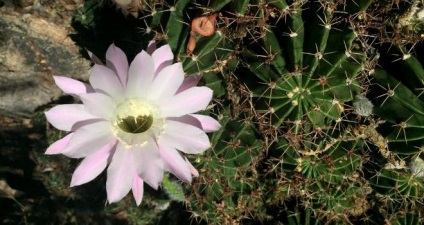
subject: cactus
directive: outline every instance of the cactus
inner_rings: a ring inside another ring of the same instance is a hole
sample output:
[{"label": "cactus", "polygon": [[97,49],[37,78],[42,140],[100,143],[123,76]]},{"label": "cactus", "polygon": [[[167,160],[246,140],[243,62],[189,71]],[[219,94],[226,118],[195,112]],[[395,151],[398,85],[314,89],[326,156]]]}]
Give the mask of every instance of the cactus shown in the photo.
[{"label": "cactus", "polygon": [[[420,177],[421,167],[421,157],[423,141],[422,130],[423,110],[424,103],[421,95],[422,83],[424,72],[422,65],[413,54],[406,53],[403,47],[390,48],[389,54],[383,58],[381,64],[383,68],[376,69],[372,76],[376,86],[375,93],[373,93],[375,108],[374,113],[385,121],[378,127],[387,142],[386,149],[387,154],[383,154],[386,164],[384,168],[376,168],[376,172],[371,179],[371,184],[377,192],[383,195],[381,198],[388,202],[395,208],[400,208],[404,205],[409,206],[422,205],[421,201],[424,197],[424,189],[422,177]],[[405,215],[399,215],[399,218],[393,215],[402,214],[403,210],[397,212],[390,216],[386,215],[388,221],[393,221],[393,224],[416,224],[423,221],[420,215],[423,212],[414,207],[410,207],[410,212]],[[399,72],[409,75],[404,77]]]},{"label": "cactus", "polygon": [[[254,15],[259,17],[257,23],[266,23],[261,26],[252,22],[255,35],[244,37],[241,54],[236,56],[242,61],[237,67],[222,70],[223,76],[227,84],[227,97],[231,103],[240,105],[232,109],[232,117],[249,123],[258,124],[256,134],[262,136],[257,147],[269,155],[250,154],[251,162],[241,171],[257,170],[253,175],[240,173],[233,176],[247,183],[247,191],[230,185],[224,175],[227,167],[223,166],[219,169],[209,167],[217,159],[223,164],[233,161],[232,151],[242,154],[250,150],[242,137],[235,140],[224,132],[230,129],[225,125],[219,139],[212,138],[214,151],[197,160],[207,164],[198,166],[204,169],[207,174],[201,184],[210,182],[211,192],[204,186],[194,186],[194,200],[191,205],[197,214],[213,224],[241,223],[244,217],[264,222],[273,217],[268,210],[282,204],[288,199],[297,196],[302,205],[316,217],[332,220],[347,221],[347,215],[354,216],[363,214],[369,207],[366,197],[372,190],[368,183],[359,175],[364,160],[360,157],[364,142],[342,127],[342,118],[346,116],[347,103],[353,100],[354,96],[361,94],[359,75],[365,59],[355,34],[348,23],[340,22],[333,24],[340,15],[336,15],[333,7],[339,7],[336,3],[314,3],[296,2],[288,5],[283,1],[274,3],[254,5],[252,1],[248,4],[226,5],[223,9],[237,9],[236,18],[249,20]],[[216,186],[230,186],[226,191],[212,191]],[[240,198],[244,210],[240,213],[235,206]],[[361,203],[363,208],[354,212],[352,208]],[[232,149],[233,143],[239,143],[236,151]],[[238,128],[240,135],[244,135],[244,129]],[[241,91],[233,93],[234,86]],[[252,202],[243,202],[243,199],[252,199]],[[198,208],[202,203],[208,207]],[[304,16],[316,12],[315,16]],[[222,159],[222,152],[230,152],[226,154]],[[235,26],[235,34],[239,26]],[[228,147],[221,146],[224,142]],[[258,210],[265,207],[266,211]],[[227,120],[220,120],[225,124]]]},{"label": "cactus", "polygon": [[369,7],[370,10],[364,11],[357,15],[358,23],[357,22],[358,33],[363,34],[365,39],[369,39],[366,36],[374,38],[380,43],[390,43],[396,45],[415,44],[421,41],[422,37],[421,35],[423,30],[423,18],[424,14],[422,1],[416,0],[409,1],[405,1],[385,2],[373,1]]},{"label": "cactus", "polygon": [[228,112],[224,112],[221,116],[220,124],[225,128],[212,135],[212,149],[207,155],[195,158],[196,166],[201,168],[202,176],[193,186],[193,195],[190,196],[191,207],[195,210],[196,214],[213,224],[217,224],[221,223],[228,224],[232,221],[239,221],[251,214],[259,213],[260,196],[256,194],[260,190],[258,180],[258,172],[256,168],[262,148],[262,144],[258,138],[258,133],[249,122],[238,122],[230,119]]},{"label": "cactus", "polygon": [[[372,76],[376,82],[380,91],[376,94],[375,101],[378,106],[375,110],[375,114],[379,115],[383,119],[387,121],[384,125],[384,133],[387,137],[389,144],[389,148],[396,153],[405,155],[410,154],[415,154],[419,152],[424,140],[422,129],[422,122],[424,118],[423,112],[424,108],[424,104],[422,96],[421,97],[424,75],[424,70],[420,62],[411,54],[406,53],[401,55],[399,60],[393,63],[391,70],[394,74],[390,74],[386,71],[378,68]],[[391,52],[391,54],[397,54],[401,52],[399,50],[395,52]],[[399,72],[409,75],[403,77]],[[395,69],[396,66],[400,69]]]},{"label": "cactus", "polygon": [[[398,157],[397,152],[386,146],[386,141],[402,141],[402,138],[380,134],[382,125],[370,115],[385,116],[375,113],[382,108],[373,110],[378,103],[365,97],[367,91],[376,94],[375,86],[369,86],[368,72],[373,71],[374,59],[367,54],[373,48],[364,43],[362,37],[358,35],[349,19],[363,12],[372,1],[362,1],[360,5],[327,1],[306,2],[301,0],[290,3],[282,1],[262,5],[252,1],[248,4],[238,4],[238,8],[229,3],[221,9],[237,10],[235,21],[246,19],[246,24],[233,26],[236,34],[240,27],[252,29],[252,35],[244,37],[241,46],[241,53],[235,56],[242,62],[234,68],[221,71],[228,90],[226,94],[231,103],[241,105],[232,109],[232,116],[243,121],[254,119],[266,157],[257,156],[249,167],[265,170],[255,175],[256,181],[250,183],[250,187],[258,187],[256,191],[238,191],[230,188],[227,192],[210,193],[206,187],[194,187],[194,198],[191,202],[195,213],[212,224],[247,223],[252,220],[266,223],[276,219],[271,210],[293,204],[310,214],[307,220],[321,224],[328,223],[345,224],[364,219],[371,222],[382,216],[388,221],[409,222],[403,218],[404,209],[390,219],[385,215],[366,215],[372,208],[373,201],[381,201],[381,196],[386,199],[412,199],[405,204],[419,205],[418,199],[422,199],[422,182],[419,177],[411,177],[410,170],[397,176],[381,166],[375,169],[381,172],[369,174],[371,159],[384,165]],[[246,204],[243,213],[234,209],[234,200],[244,196],[253,196],[256,211],[249,210],[252,204]],[[226,136],[220,136],[221,140],[213,145],[215,151],[198,160],[206,163],[216,158],[216,151],[220,151],[219,143],[227,141]],[[206,178],[202,183],[213,182],[223,183],[221,174],[211,179]],[[371,158],[367,154],[382,154],[388,161]],[[415,218],[421,214],[414,207],[409,216]],[[219,171],[200,165],[208,174]],[[393,208],[401,207],[393,200],[386,202]],[[208,202],[208,207],[197,208],[198,202]],[[337,14],[340,7],[351,14]],[[420,132],[412,132],[412,142]],[[259,18],[255,21],[250,20],[252,14]],[[377,149],[370,148],[366,142],[373,144]],[[252,177],[248,175],[239,179],[248,180]],[[227,205],[229,196],[233,198],[231,204]],[[358,125],[355,121],[363,121],[364,125]],[[234,85],[240,90],[233,93]],[[296,220],[290,220],[289,224],[296,224]],[[386,116],[397,114],[384,112]],[[381,78],[386,82],[392,78]],[[223,163],[232,158],[224,158]],[[411,98],[406,94],[404,100]],[[412,80],[413,85],[420,84]],[[410,71],[420,72],[415,68]],[[420,78],[416,73],[413,78]],[[258,209],[265,207],[265,212]],[[418,153],[419,148],[413,150]]]},{"label": "cactus", "polygon": [[341,115],[344,110],[344,103],[352,100],[355,95],[361,93],[357,77],[365,56],[360,51],[358,43],[354,43],[355,33],[344,23],[333,24],[336,17],[331,10],[330,5],[321,7],[316,15],[303,22],[302,11],[306,14],[311,14],[313,9],[306,11],[299,5],[294,4],[289,7],[280,10],[288,10],[288,17],[285,25],[282,20],[275,24],[270,23],[270,27],[276,27],[274,32],[264,30],[263,45],[255,47],[259,52],[248,49],[243,59],[248,62],[253,61],[249,68],[261,81],[267,84],[253,91],[256,97],[261,98],[263,103],[267,107],[262,110],[271,114],[270,123],[276,126],[282,125],[284,121],[300,121],[304,123],[310,123],[312,128],[321,128],[325,125],[331,125],[331,121],[341,120]]}]

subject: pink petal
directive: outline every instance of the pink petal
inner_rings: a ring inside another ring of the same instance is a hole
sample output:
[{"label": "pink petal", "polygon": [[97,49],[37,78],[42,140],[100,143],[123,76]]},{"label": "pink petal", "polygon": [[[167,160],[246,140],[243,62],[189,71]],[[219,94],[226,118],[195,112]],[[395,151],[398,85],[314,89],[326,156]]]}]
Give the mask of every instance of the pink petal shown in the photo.
[{"label": "pink petal", "polygon": [[198,74],[193,76],[187,77],[185,78],[182,84],[179,88],[176,93],[178,93],[177,94],[190,88],[196,86],[202,77],[202,74]]},{"label": "pink petal", "polygon": [[183,81],[184,77],[184,72],[181,63],[176,63],[172,65],[165,68],[157,75],[149,89],[148,94],[149,97],[152,101],[164,99],[168,99],[173,96]]},{"label": "pink petal", "polygon": [[206,109],[208,105],[212,98],[212,93],[213,93],[211,89],[207,87],[193,87],[186,90],[174,96],[167,101],[163,103],[159,101],[159,106],[164,117],[178,117],[182,116],[186,114],[194,113],[198,111]]},{"label": "pink petal", "polygon": [[196,154],[200,153],[204,151],[210,147],[210,143],[208,137],[205,132],[198,128],[187,124],[173,121],[167,119],[167,125],[164,132],[160,138],[160,142],[166,145],[171,146],[183,152],[190,154]]},{"label": "pink petal", "polygon": [[100,150],[110,143],[116,139],[111,132],[109,122],[103,121],[98,122],[84,126],[75,131],[69,143],[65,149],[63,149],[62,154],[74,158],[80,158],[88,156]]},{"label": "pink petal", "polygon": [[60,76],[53,76],[54,79],[56,84],[64,93],[77,96],[81,94],[89,93],[93,92],[93,89],[88,85],[84,83],[77,80],[75,80],[71,78]]},{"label": "pink petal", "polygon": [[176,121],[194,126],[206,132],[212,132],[218,130],[221,126],[218,121],[217,121],[211,117],[203,115],[195,114],[189,114],[179,117],[168,117],[167,119],[169,120]]},{"label": "pink petal", "polygon": [[116,105],[110,97],[104,94],[100,93],[90,93],[88,94],[84,94],[80,95],[80,98],[89,113],[105,119],[107,120],[111,118],[116,107]]},{"label": "pink petal", "polygon": [[209,116],[202,115],[196,114],[190,114],[190,116],[192,116],[196,118],[201,124],[201,129],[205,131],[206,132],[213,132],[218,130],[222,127],[221,126],[218,121]]},{"label": "pink petal", "polygon": [[187,164],[190,169],[190,171],[194,177],[198,177],[199,175],[198,171],[194,168],[194,167],[185,156],[185,160]]},{"label": "pink petal", "polygon": [[169,45],[164,45],[154,51],[151,55],[153,59],[155,67],[155,74],[157,74],[163,69],[171,65],[173,61],[174,56],[171,49]]},{"label": "pink petal", "polygon": [[192,179],[190,168],[188,166],[186,162],[180,154],[175,148],[167,146],[164,144],[160,144],[159,142],[159,149],[160,155],[164,163],[165,167],[168,171],[172,173],[180,179],[185,181],[191,183]]},{"label": "pink petal", "polygon": [[123,198],[129,192],[133,185],[134,179],[134,173],[137,173],[133,163],[133,150],[127,149],[122,145],[118,143],[115,153],[114,153],[110,164],[107,171],[107,180],[106,184],[107,196],[109,203],[117,202]]},{"label": "pink petal", "polygon": [[202,129],[202,125],[200,121],[196,118],[192,116],[194,114],[189,114],[179,117],[168,117],[167,120],[175,121],[197,127],[197,128]]},{"label": "pink petal", "polygon": [[107,165],[110,161],[110,157],[112,153],[116,146],[116,140],[107,145],[97,152],[85,158],[77,168],[73,174],[71,182],[71,187],[83,184],[88,182],[92,180],[96,177],[105,169]]},{"label": "pink petal", "polygon": [[45,115],[49,123],[50,123],[56,128],[60,130],[68,131],[75,130],[76,127],[74,127],[77,123],[86,120],[98,119],[99,118],[87,112],[83,104],[67,104],[65,105],[58,105],[45,112]]},{"label": "pink petal", "polygon": [[153,41],[150,41],[146,50],[146,51],[149,55],[153,55],[152,54],[156,49],[156,44],[155,40],[151,40]]},{"label": "pink petal", "polygon": [[144,189],[144,183],[142,179],[141,179],[137,173],[134,173],[134,179],[132,188],[132,192],[137,205],[138,206],[140,205],[143,197]]},{"label": "pink petal", "polygon": [[90,51],[88,50],[86,50],[92,61],[96,64],[100,65],[104,65],[99,58]]},{"label": "pink petal", "polygon": [[100,90],[113,98],[117,99],[121,99],[123,94],[123,89],[120,81],[115,72],[104,66],[100,65],[94,65],[91,71],[91,74],[89,80],[92,87],[98,91]]},{"label": "pink petal", "polygon": [[69,133],[69,134],[62,138],[58,140],[49,146],[46,151],[45,154],[58,154],[62,153],[63,149],[67,146],[72,137],[73,133]]},{"label": "pink petal", "polygon": [[131,64],[129,70],[127,86],[127,97],[143,97],[147,91],[153,80],[154,76],[154,63],[152,57],[144,51],[140,52],[142,53],[137,54],[134,60]]},{"label": "pink petal", "polygon": [[127,58],[124,52],[113,44],[111,44],[106,53],[106,66],[115,72],[121,82],[121,84],[125,87],[128,77],[128,67],[129,67]]},{"label": "pink petal", "polygon": [[163,162],[159,152],[158,147],[153,139],[149,139],[146,144],[140,147],[133,148],[134,154],[134,163],[136,166],[138,173],[143,180],[145,182],[151,186],[152,188],[157,189],[163,178],[164,168]]}]

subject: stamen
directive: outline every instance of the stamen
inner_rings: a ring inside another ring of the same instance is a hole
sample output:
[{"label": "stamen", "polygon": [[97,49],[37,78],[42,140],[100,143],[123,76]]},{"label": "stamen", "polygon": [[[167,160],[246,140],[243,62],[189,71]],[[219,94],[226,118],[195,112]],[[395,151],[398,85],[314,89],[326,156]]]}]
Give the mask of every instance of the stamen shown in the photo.
[{"label": "stamen", "polygon": [[118,122],[117,124],[119,128],[125,132],[132,133],[141,133],[147,131],[151,126],[153,122],[153,118],[150,114],[149,116],[139,116],[137,117],[129,116],[123,119],[117,118]]},{"label": "stamen", "polygon": [[133,98],[131,99],[126,99],[117,106],[114,115],[115,120],[111,121],[111,128],[114,135],[125,147],[130,148],[136,145],[141,146],[145,144],[152,137],[159,137],[163,131],[166,121],[161,115],[157,108],[147,100],[139,98]]}]

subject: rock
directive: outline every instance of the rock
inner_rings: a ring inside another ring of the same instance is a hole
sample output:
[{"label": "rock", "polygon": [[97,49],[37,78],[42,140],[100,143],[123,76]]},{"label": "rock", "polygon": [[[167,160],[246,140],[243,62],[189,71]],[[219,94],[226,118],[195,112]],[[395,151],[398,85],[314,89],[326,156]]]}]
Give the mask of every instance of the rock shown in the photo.
[{"label": "rock", "polygon": [[77,47],[68,36],[69,30],[65,27],[60,26],[46,19],[37,16],[33,14],[22,14],[15,11],[8,10],[3,7],[0,11],[0,116],[17,117],[31,117],[32,114],[47,104],[60,97],[62,93],[56,86],[51,75],[58,75],[67,76],[81,80],[87,80],[89,74],[90,62],[82,58]]}]

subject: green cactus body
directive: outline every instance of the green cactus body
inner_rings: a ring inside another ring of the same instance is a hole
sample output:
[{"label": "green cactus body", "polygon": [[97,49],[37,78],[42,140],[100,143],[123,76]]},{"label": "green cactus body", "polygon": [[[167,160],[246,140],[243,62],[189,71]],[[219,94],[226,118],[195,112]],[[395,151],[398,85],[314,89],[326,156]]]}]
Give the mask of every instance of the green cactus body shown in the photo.
[{"label": "green cactus body", "polygon": [[[369,184],[359,175],[364,161],[361,157],[364,142],[339,125],[346,113],[346,105],[357,95],[361,93],[360,82],[356,79],[362,69],[365,58],[355,34],[348,24],[339,20],[339,16],[333,11],[337,4],[331,3],[326,4],[298,2],[287,4],[284,0],[262,5],[251,5],[243,12],[250,12],[257,16],[268,17],[258,19],[266,24],[260,27],[256,27],[258,36],[246,37],[243,41],[241,54],[237,56],[242,62],[235,67],[234,76],[251,91],[253,110],[258,114],[253,123],[259,123],[258,134],[253,127],[226,119],[221,121],[224,131],[212,135],[213,155],[207,154],[198,166],[204,169],[205,179],[194,187],[195,191],[192,207],[197,214],[213,224],[230,224],[231,220],[237,224],[245,217],[261,220],[266,220],[273,206],[287,204],[293,196],[298,196],[307,211],[314,214],[309,220],[314,221],[313,217],[326,218],[330,221],[347,222],[346,214],[354,216],[364,213],[369,207],[367,196],[371,190]],[[265,169],[264,173],[255,174],[236,172],[240,169],[250,171],[258,166]],[[236,151],[232,150],[234,141],[229,130],[240,133]],[[257,162],[261,159],[261,148],[267,149],[267,160],[263,161],[266,166],[259,166]],[[284,132],[277,140],[270,140],[266,133],[269,129],[276,134]],[[245,212],[237,217],[237,201],[243,201]],[[233,160],[245,154],[246,163],[240,164]],[[227,77],[231,70],[222,70],[224,79],[228,83]],[[236,119],[243,121],[245,113],[240,113]],[[358,203],[364,203],[358,211],[353,210]],[[250,145],[256,146],[256,154],[252,154]],[[216,81],[210,83],[219,86],[224,84]],[[247,183],[234,182],[233,177]],[[252,132],[245,132],[243,127],[250,128]],[[232,4],[222,9],[232,9]],[[237,124],[237,129],[232,129],[233,124]],[[222,184],[224,178],[230,180]],[[251,133],[248,139],[246,133]],[[296,224],[295,219],[290,222]]]},{"label": "green cactus body", "polygon": [[422,95],[422,91],[424,76],[424,70],[420,63],[415,57],[408,54],[409,55],[402,55],[402,59],[394,63],[402,73],[393,75],[381,69],[376,70],[373,77],[380,88],[380,93],[374,100],[379,107],[375,109],[375,113],[388,122],[384,126],[383,134],[386,136],[389,142],[389,149],[396,153],[405,155],[412,154],[416,154],[420,149],[424,142],[423,123],[424,125],[424,100]]},{"label": "green cactus body", "polygon": [[[374,108],[374,113],[386,122],[380,125],[379,130],[387,141],[387,150],[392,156],[386,158],[387,163],[385,167],[377,170],[370,182],[374,190],[381,194],[383,199],[391,203],[392,208],[399,208],[407,206],[421,205],[417,208],[411,207],[406,215],[401,215],[402,210],[392,213],[395,215],[385,215],[386,219],[394,224],[419,224],[422,219],[420,216],[424,190],[423,181],[420,175],[421,169],[421,159],[422,147],[424,143],[423,127],[424,117],[424,103],[421,95],[422,91],[424,75],[424,70],[421,64],[416,57],[410,54],[402,54],[402,48],[391,48],[390,55],[397,57],[391,64],[383,63],[382,69],[377,69],[372,75],[378,91],[374,94],[373,103],[379,107]],[[389,56],[388,58],[384,60],[390,60]]]},{"label": "green cactus body", "polygon": [[212,150],[202,157],[197,157],[196,162],[196,166],[201,168],[202,176],[194,185],[194,193],[191,206],[197,213],[212,223],[224,223],[224,221],[238,221],[252,213],[255,213],[258,208],[258,199],[252,198],[251,194],[257,191],[258,186],[257,173],[255,166],[258,162],[258,158],[262,149],[262,144],[258,139],[258,135],[252,125],[247,123],[242,123],[230,120],[228,113],[223,115],[223,119],[219,121],[224,128],[212,135],[211,142],[213,143]]},{"label": "green cactus body", "polygon": [[422,182],[422,178],[418,178],[416,177],[408,171],[401,171],[403,170],[396,171],[383,169],[379,174],[372,179],[372,183],[375,188],[373,189],[377,190],[381,193],[390,196],[395,199],[404,200],[402,199],[416,200],[424,198],[424,185]]},{"label": "green cactus body", "polygon": [[[274,118],[271,123],[277,126],[282,125],[286,120],[295,121],[300,120],[311,124],[315,128],[332,124],[328,121],[334,121],[339,120],[344,109],[344,103],[351,100],[355,94],[359,93],[358,83],[355,79],[361,68],[364,56],[353,42],[355,38],[354,32],[348,28],[346,24],[339,26],[342,28],[332,28],[331,22],[331,13],[326,9],[321,10],[317,16],[303,21],[301,8],[293,8],[287,19],[286,24],[283,19],[274,25],[278,31],[280,27],[285,27],[286,31],[282,33],[275,31],[265,33],[262,39],[262,44],[255,49],[247,50],[242,59],[251,64],[249,68],[262,82],[267,82],[269,86],[254,89],[254,93],[268,108],[263,109],[265,113],[270,111]],[[256,63],[251,61],[255,59]]]}]

